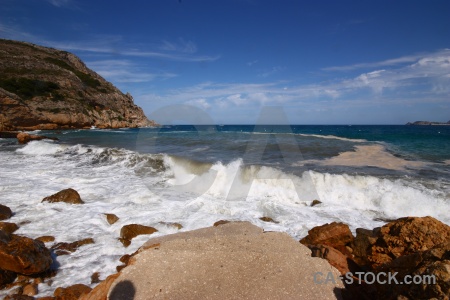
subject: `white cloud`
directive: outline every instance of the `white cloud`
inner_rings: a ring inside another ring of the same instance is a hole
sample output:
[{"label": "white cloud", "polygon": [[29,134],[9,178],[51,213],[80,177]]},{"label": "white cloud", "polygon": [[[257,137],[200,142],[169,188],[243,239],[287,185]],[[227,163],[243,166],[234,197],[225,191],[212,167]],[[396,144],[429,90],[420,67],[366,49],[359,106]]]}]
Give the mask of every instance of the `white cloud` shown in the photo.
[{"label": "white cloud", "polygon": [[187,101],[186,104],[197,106],[205,110],[209,109],[211,106],[212,105],[208,103],[206,99],[202,98],[198,99],[196,99]]},{"label": "white cloud", "polygon": [[197,52],[197,47],[195,43],[191,41],[185,41],[184,39],[180,38],[179,38],[177,42],[170,42],[166,40],[164,40],[162,44],[159,48],[160,49],[166,51],[172,51],[192,54]]},{"label": "white cloud", "polygon": [[136,83],[149,82],[159,78],[160,79],[165,79],[170,78],[178,76],[175,74],[164,72],[154,72],[150,73],[142,70],[142,68],[134,63],[127,60],[103,60],[99,61],[87,62],[87,65],[96,72],[110,81],[121,83]]}]

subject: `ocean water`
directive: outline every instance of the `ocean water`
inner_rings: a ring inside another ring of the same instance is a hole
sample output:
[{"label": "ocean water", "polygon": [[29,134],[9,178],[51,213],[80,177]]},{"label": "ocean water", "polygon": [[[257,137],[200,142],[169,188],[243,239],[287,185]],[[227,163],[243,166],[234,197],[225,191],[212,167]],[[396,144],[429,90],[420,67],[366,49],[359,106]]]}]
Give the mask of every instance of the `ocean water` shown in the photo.
[{"label": "ocean water", "polygon": [[[101,280],[113,273],[122,255],[133,252],[151,237],[210,226],[218,220],[240,220],[249,221],[268,230],[286,232],[296,239],[303,238],[312,227],[335,221],[347,223],[353,232],[359,227],[370,228],[381,226],[388,220],[406,216],[432,216],[450,225],[450,126],[259,126],[239,125],[211,126],[174,126],[155,128],[106,130],[75,130],[38,132],[43,135],[59,137],[59,141],[33,141],[26,145],[18,145],[14,139],[0,139],[0,203],[9,206],[15,214],[9,221],[19,224],[20,228],[16,233],[35,238],[49,234],[56,238],[55,242],[71,242],[92,237],[96,243],[83,246],[70,255],[55,257],[54,267],[59,269],[51,285],[44,283],[39,285],[40,296],[51,295],[57,287],[81,283],[90,285],[90,276],[99,271]],[[153,226],[159,231],[152,235],[138,236],[126,249],[118,240],[122,226],[133,223]],[[43,198],[69,187],[76,189],[86,204],[78,205],[41,203]],[[111,226],[107,223],[104,213],[114,213],[121,219]],[[278,223],[262,222],[260,217],[270,217]],[[184,227],[180,230],[169,224],[177,222]],[[311,201],[320,200],[322,204],[311,207]],[[0,296],[6,295],[8,291],[0,291]]]}]

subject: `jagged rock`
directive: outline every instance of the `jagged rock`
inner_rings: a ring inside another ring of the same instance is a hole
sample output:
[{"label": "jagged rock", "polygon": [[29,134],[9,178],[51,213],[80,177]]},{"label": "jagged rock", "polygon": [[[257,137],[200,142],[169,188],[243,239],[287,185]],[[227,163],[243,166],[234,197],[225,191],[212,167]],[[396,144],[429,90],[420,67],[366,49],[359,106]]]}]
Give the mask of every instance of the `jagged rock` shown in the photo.
[{"label": "jagged rock", "polygon": [[111,225],[115,223],[119,220],[119,216],[118,218],[115,214],[111,214],[107,213],[103,215],[107,216],[106,217],[107,222]]},{"label": "jagged rock", "polygon": [[83,284],[77,284],[64,288],[58,287],[54,292],[55,300],[77,300],[84,295],[89,294],[89,293],[92,289],[89,287]]},{"label": "jagged rock", "polygon": [[138,224],[130,224],[122,227],[120,234],[120,239],[119,239],[124,245],[126,247],[130,244],[132,239],[138,235],[151,234],[158,231],[158,230],[152,227],[142,225]]},{"label": "jagged rock", "polygon": [[380,228],[377,228],[372,231],[359,229],[353,245],[355,260],[362,265],[367,265],[371,268],[374,269],[383,264],[389,263],[396,258],[421,251],[425,251],[446,242],[450,239],[450,226],[447,225],[431,217],[405,217],[389,223]]},{"label": "jagged rock", "polygon": [[315,227],[308,231],[308,235],[299,241],[301,244],[308,245],[327,245],[332,247],[346,254],[346,246],[352,242],[354,238],[347,224],[334,222],[320,226],[319,226]]},{"label": "jagged rock", "polygon": [[4,205],[0,204],[0,220],[5,220],[11,218],[12,214],[12,212],[10,208]]},{"label": "jagged rock", "polygon": [[19,226],[14,223],[4,222],[0,222],[0,230],[4,231],[8,235],[14,232],[19,229]]},{"label": "jagged rock", "polygon": [[68,52],[39,46],[28,43],[0,39],[0,47],[2,51],[0,58],[0,131],[19,130],[86,128],[93,126],[100,128],[142,127],[156,125],[147,119],[141,108],[134,104],[131,95],[126,95],[89,68],[76,56]]},{"label": "jagged rock", "polygon": [[36,135],[32,135],[24,132],[20,132],[17,136],[17,141],[18,139],[19,144],[25,144],[29,142],[29,141],[38,140],[49,139],[54,140],[58,140],[57,138],[42,136]]},{"label": "jagged rock", "polygon": [[63,242],[59,243],[56,244],[51,247],[52,250],[55,250],[55,254],[59,256],[66,255],[76,251],[78,248],[84,245],[91,244],[95,243],[93,239],[91,238],[87,238],[82,240],[70,243]]},{"label": "jagged rock", "polygon": [[46,197],[41,201],[44,202],[48,202],[52,203],[59,202],[63,202],[71,204],[84,204],[79,194],[76,190],[70,188],[61,191],[57,193],[50,196]]},{"label": "jagged rock", "polygon": [[15,278],[16,280],[17,275],[15,272],[9,271],[4,270],[0,269],[0,289],[3,288],[4,285],[14,282]]},{"label": "jagged rock", "polygon": [[0,269],[7,270],[22,274],[28,275],[40,273],[47,271],[50,267],[52,260],[50,252],[43,243],[32,239],[11,234],[8,242],[4,242],[4,240],[0,239]]},{"label": "jagged rock", "polygon": [[394,274],[398,272],[396,279],[400,282],[405,282],[405,276],[409,275],[412,279],[414,276],[434,276],[435,283],[428,284],[424,282],[413,284],[390,284],[386,285],[376,284],[378,299],[395,299],[400,295],[409,299],[448,299],[450,292],[450,242],[447,243],[439,245],[430,250],[418,252],[397,258],[386,264],[379,267],[375,270],[378,273],[382,272]]},{"label": "jagged rock", "polygon": [[6,300],[34,300],[34,297],[21,294],[14,294],[12,295],[8,295],[3,299]]}]

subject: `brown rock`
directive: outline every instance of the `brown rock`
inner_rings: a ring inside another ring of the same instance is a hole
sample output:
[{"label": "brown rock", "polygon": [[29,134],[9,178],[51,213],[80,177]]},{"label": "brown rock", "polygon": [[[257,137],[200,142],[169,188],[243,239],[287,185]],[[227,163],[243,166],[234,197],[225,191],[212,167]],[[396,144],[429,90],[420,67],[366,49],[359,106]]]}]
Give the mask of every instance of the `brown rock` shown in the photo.
[{"label": "brown rock", "polygon": [[353,271],[357,268],[355,263],[350,262],[349,258],[337,250],[332,247],[324,245],[310,245],[309,247],[312,252],[312,257],[319,257],[325,259],[333,266],[343,275],[351,271],[350,268],[349,263],[352,264],[352,271]]},{"label": "brown rock", "polygon": [[12,214],[12,212],[10,208],[4,205],[0,204],[0,220],[5,220],[11,218]]},{"label": "brown rock", "polygon": [[92,290],[87,294],[82,295],[79,299],[80,300],[106,300],[107,298],[107,294],[110,288],[110,287],[114,281],[119,275],[119,273],[114,274],[109,276]]},{"label": "brown rock", "polygon": [[111,225],[115,223],[119,220],[119,216],[118,218],[115,214],[104,214],[106,217],[107,222]]},{"label": "brown rock", "polygon": [[89,287],[83,284],[76,284],[65,288],[60,288],[62,287],[57,288],[54,292],[55,299],[58,300],[77,300],[84,295],[88,294],[93,290]]},{"label": "brown rock", "polygon": [[50,196],[46,197],[41,201],[44,202],[48,202],[52,203],[59,202],[63,202],[71,204],[84,204],[84,203],[81,199],[79,193],[75,190],[71,188],[60,191],[60,192],[57,193]]},{"label": "brown rock", "polygon": [[14,232],[19,229],[19,226],[14,223],[4,222],[0,222],[0,230],[1,230],[8,234],[8,235]]},{"label": "brown rock", "polygon": [[262,221],[267,222],[276,223],[274,224],[280,223],[274,220],[270,217],[261,217],[259,219]]},{"label": "brown rock", "polygon": [[21,294],[12,294],[14,295],[9,295],[4,298],[4,300],[33,300],[34,298],[34,297]]},{"label": "brown rock", "polygon": [[318,205],[322,203],[322,202],[316,199],[314,200],[313,200],[310,206],[312,207]]},{"label": "brown rock", "polygon": [[25,144],[29,142],[29,141],[38,140],[49,139],[54,140],[58,140],[57,138],[42,136],[37,135],[33,135],[23,132],[21,132],[17,134],[17,139],[20,145],[21,144]]},{"label": "brown rock", "polygon": [[23,294],[29,296],[34,296],[38,294],[38,288],[36,284],[28,284],[23,287]]},{"label": "brown rock", "polygon": [[308,235],[299,241],[305,245],[327,245],[332,247],[344,253],[346,252],[345,248],[347,244],[351,243],[354,238],[347,224],[340,223],[335,222],[327,224],[320,226],[315,227],[308,231]]},{"label": "brown rock", "polygon": [[0,239],[0,269],[7,270],[26,275],[41,273],[48,270],[52,262],[52,259],[49,251],[42,242],[38,241],[32,239],[11,234],[9,237],[11,239],[6,243]]},{"label": "brown rock", "polygon": [[128,246],[133,238],[139,235],[150,234],[154,234],[152,233],[159,231],[155,229],[155,228],[147,226],[136,224],[130,224],[122,227],[120,234],[120,240],[124,245],[126,247]]},{"label": "brown rock", "polygon": [[53,242],[55,239],[55,237],[51,236],[42,236],[35,239],[38,240],[44,243]]},{"label": "brown rock", "polygon": [[87,238],[82,240],[70,243],[63,242],[59,243],[56,244],[51,247],[52,250],[55,250],[55,254],[59,256],[70,254],[71,252],[75,252],[78,248],[84,245],[91,244],[95,243],[93,239],[91,238]]},{"label": "brown rock", "polygon": [[13,272],[0,269],[0,289],[5,285],[11,283],[16,279],[17,275],[17,274]]},{"label": "brown rock", "polygon": [[406,284],[376,285],[379,299],[397,299],[401,295],[407,299],[448,299],[450,292],[450,242],[437,246],[431,250],[419,252],[399,257],[379,267],[374,271],[378,272],[393,273],[398,272],[396,279],[400,282],[405,282],[405,276],[409,275],[411,279],[415,276],[422,278],[427,278],[426,275],[431,280],[435,279],[435,282],[422,282],[415,284]]},{"label": "brown rock", "polygon": [[225,220],[220,220],[216,222],[212,225],[215,227],[225,224],[229,223],[231,221]]},{"label": "brown rock", "polygon": [[398,219],[372,231],[364,230],[357,230],[357,235],[353,244],[355,260],[361,264],[367,265],[373,269],[384,264],[389,263],[394,259],[403,256],[430,249],[440,244],[447,242],[450,238],[450,226],[447,225],[431,217],[408,217]]},{"label": "brown rock", "polygon": [[91,277],[91,284],[99,283],[101,280],[100,281],[100,276],[99,272],[96,272],[92,274]]}]

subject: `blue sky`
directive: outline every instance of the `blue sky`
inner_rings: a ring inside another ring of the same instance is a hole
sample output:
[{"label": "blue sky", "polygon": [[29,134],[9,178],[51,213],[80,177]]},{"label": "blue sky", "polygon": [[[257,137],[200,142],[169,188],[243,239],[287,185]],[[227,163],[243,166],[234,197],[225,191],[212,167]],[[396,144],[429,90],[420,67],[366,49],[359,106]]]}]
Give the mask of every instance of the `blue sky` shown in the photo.
[{"label": "blue sky", "polygon": [[[255,123],[263,106],[283,106],[290,123],[301,124],[403,124],[409,121],[421,120],[450,121],[450,1],[313,1],[203,0],[92,1],[82,0],[0,0],[0,37],[25,41],[66,50],[75,53],[92,69],[110,81],[124,92],[130,92],[149,117],[158,117],[159,110],[180,105],[192,105],[203,110],[218,124],[242,124]],[[183,117],[179,116],[174,122],[182,122]]]}]

